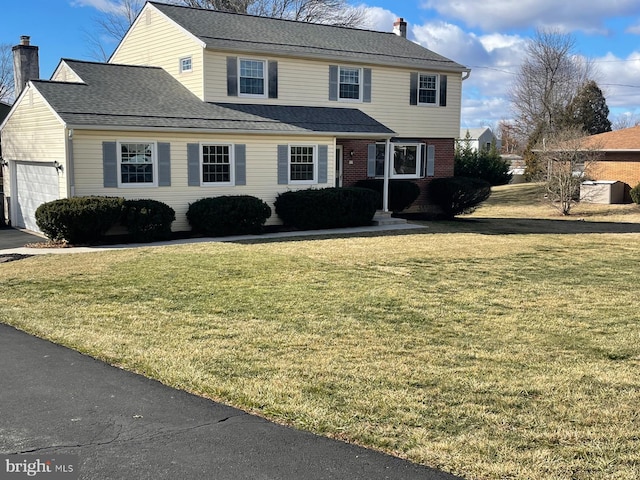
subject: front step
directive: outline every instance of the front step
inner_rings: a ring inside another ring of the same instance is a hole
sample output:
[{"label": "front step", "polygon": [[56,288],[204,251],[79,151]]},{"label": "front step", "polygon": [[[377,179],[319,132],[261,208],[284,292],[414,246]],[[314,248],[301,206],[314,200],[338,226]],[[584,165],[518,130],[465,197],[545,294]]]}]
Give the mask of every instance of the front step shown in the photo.
[{"label": "front step", "polygon": [[407,223],[406,219],[392,217],[390,212],[377,211],[374,216],[372,220],[372,224],[377,226],[386,225],[405,224]]}]

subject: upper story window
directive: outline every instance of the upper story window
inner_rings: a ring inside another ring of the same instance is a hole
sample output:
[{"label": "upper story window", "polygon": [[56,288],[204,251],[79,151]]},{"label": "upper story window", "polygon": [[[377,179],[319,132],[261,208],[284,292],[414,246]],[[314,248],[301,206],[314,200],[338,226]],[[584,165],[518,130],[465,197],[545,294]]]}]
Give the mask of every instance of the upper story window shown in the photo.
[{"label": "upper story window", "polygon": [[184,57],[179,60],[179,67],[180,73],[184,73],[193,71],[192,70],[192,58],[190,57]]},{"label": "upper story window", "polygon": [[228,185],[233,184],[233,150],[232,145],[208,144],[203,144],[201,147],[201,179],[203,185],[207,185],[216,184],[221,185],[225,184]]},{"label": "upper story window", "polygon": [[239,59],[239,73],[238,77],[239,85],[239,93],[240,95],[265,97],[265,60],[243,59]]},{"label": "upper story window", "polygon": [[418,87],[418,104],[436,105],[438,101],[438,75],[432,74],[419,74]]},{"label": "upper story window", "polygon": [[361,98],[362,77],[360,68],[344,67],[340,66],[339,69],[339,99],[344,100],[360,100]]},{"label": "upper story window", "polygon": [[409,77],[410,81],[410,97],[409,101],[410,105],[433,106],[445,107],[447,104],[447,83],[448,76],[439,74],[429,73],[411,72]]},{"label": "upper story window", "polygon": [[317,183],[317,159],[316,146],[312,145],[289,145],[289,183]]},{"label": "upper story window", "polygon": [[119,182],[120,186],[157,186],[157,164],[155,142],[120,142],[118,149],[118,158]]}]

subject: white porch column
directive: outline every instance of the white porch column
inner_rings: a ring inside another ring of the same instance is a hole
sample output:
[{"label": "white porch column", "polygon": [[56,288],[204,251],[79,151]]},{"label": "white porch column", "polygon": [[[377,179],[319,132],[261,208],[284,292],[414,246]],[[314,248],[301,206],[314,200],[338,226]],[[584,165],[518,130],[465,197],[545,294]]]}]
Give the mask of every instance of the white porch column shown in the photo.
[{"label": "white porch column", "polygon": [[388,212],[389,210],[388,206],[389,188],[389,182],[391,163],[391,143],[389,138],[387,138],[385,144],[384,172],[383,189],[383,212]]}]

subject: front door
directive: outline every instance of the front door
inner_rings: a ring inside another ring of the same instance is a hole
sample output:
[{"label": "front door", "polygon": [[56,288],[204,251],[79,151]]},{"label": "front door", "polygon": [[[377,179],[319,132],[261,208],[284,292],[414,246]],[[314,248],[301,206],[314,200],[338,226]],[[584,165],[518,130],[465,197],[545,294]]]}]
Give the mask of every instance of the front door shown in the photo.
[{"label": "front door", "polygon": [[343,183],[343,146],[337,144],[335,152],[335,187],[342,187]]}]

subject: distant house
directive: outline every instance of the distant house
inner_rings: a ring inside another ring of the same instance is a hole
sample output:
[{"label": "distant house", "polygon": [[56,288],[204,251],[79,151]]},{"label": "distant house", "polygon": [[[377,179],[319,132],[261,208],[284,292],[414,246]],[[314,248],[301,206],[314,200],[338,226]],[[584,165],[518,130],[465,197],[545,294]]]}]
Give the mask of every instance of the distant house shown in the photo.
[{"label": "distant house", "polygon": [[[12,225],[36,231],[35,210],[42,202],[75,196],[100,195],[155,199],[170,205],[177,212],[173,230],[189,230],[186,214],[189,204],[200,198],[224,195],[254,195],[272,205],[279,193],[289,190],[352,185],[360,179],[389,177],[410,180],[423,190],[415,204],[427,205],[426,187],[432,179],[453,175],[454,147],[460,123],[462,81],[469,75],[469,69],[406,39],[406,21],[398,19],[392,34],[147,2],[107,64],[62,59],[49,81],[29,79],[1,128],[8,170],[5,181]],[[25,36],[24,45],[13,47],[24,58],[33,48]],[[275,214],[268,222],[278,223]]]},{"label": "distant house", "polygon": [[584,137],[583,145],[587,148],[596,148],[602,151],[603,155],[600,160],[589,166],[587,174],[591,179],[605,181],[620,181],[632,188],[640,183],[640,126]]},{"label": "distant house", "polygon": [[460,128],[460,134],[457,140],[458,144],[467,140],[467,136],[473,151],[489,150],[494,142],[498,151],[500,151],[501,143],[499,139],[497,138],[489,127],[483,127],[479,128]]}]

